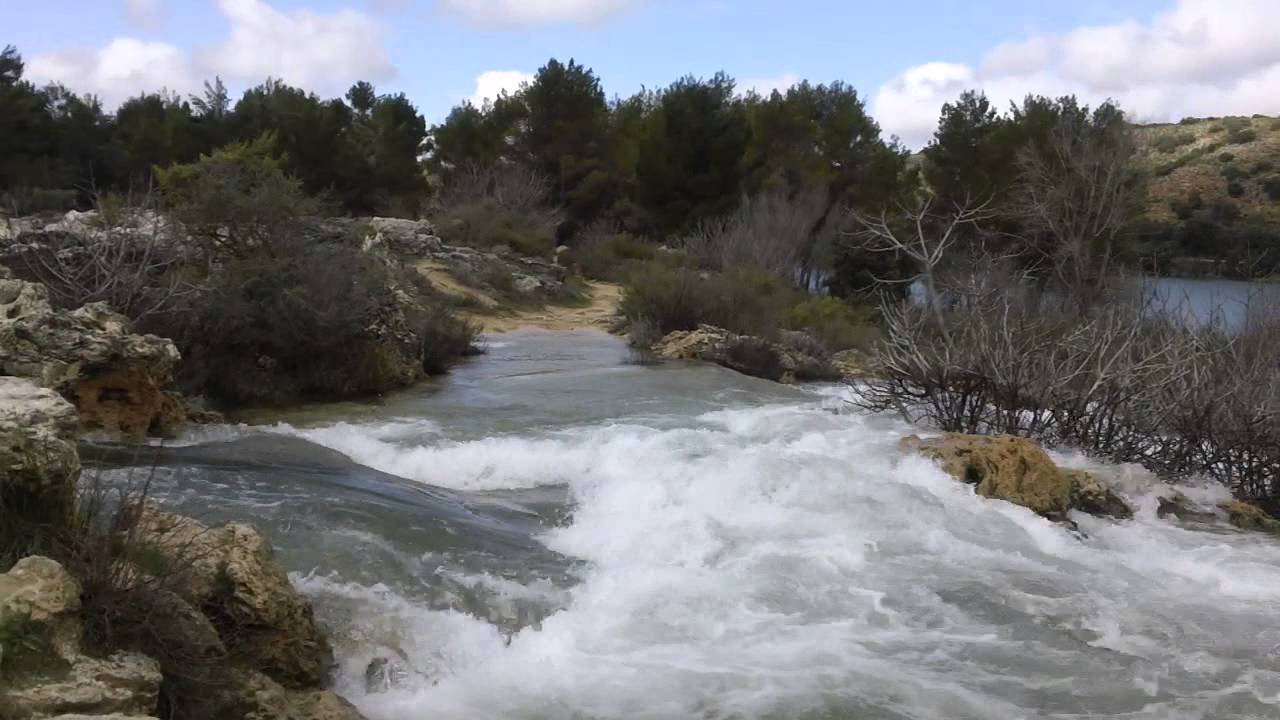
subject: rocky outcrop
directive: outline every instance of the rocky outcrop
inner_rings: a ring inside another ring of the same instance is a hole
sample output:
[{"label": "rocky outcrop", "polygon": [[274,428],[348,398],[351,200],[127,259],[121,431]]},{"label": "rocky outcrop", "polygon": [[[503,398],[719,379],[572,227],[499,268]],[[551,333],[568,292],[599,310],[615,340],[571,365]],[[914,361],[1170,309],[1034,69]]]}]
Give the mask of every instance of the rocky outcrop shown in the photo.
[{"label": "rocky outcrop", "polygon": [[918,453],[938,461],[946,472],[961,481],[974,485],[977,493],[986,497],[1005,500],[1025,507],[1051,520],[1065,521],[1072,510],[1105,517],[1132,518],[1132,509],[1105,484],[1085,471],[1060,469],[1038,444],[1025,438],[1006,436],[981,436],[950,433],[941,437],[923,440],[915,436],[905,437],[901,444],[903,451]]},{"label": "rocky outcrop", "polygon": [[839,379],[841,375],[822,346],[804,333],[783,331],[777,343],[753,336],[739,335],[715,326],[701,325],[696,330],[671,332],[653,346],[653,352],[660,358],[672,360],[694,360],[714,363],[751,376],[782,382],[831,380]]},{"label": "rocky outcrop", "polygon": [[384,246],[390,253],[404,257],[425,257],[440,252],[444,246],[435,229],[430,221],[374,217],[367,220],[369,232],[364,241],[364,248],[368,250]]},{"label": "rocky outcrop", "polygon": [[1199,509],[1192,503],[1191,499],[1180,493],[1176,492],[1169,496],[1162,496],[1157,498],[1157,517],[1161,519],[1172,518],[1180,522],[1200,523],[1215,522],[1219,517],[1210,510]]},{"label": "rocky outcrop", "polygon": [[832,354],[831,363],[842,379],[850,381],[876,377],[877,370],[874,357],[860,350],[854,349],[848,349]]},{"label": "rocky outcrop", "polygon": [[1237,500],[1220,504],[1219,509],[1226,513],[1230,523],[1239,529],[1265,532],[1280,535],[1280,521],[1273,517],[1264,510],[1256,505],[1246,502]]},{"label": "rocky outcrop", "polygon": [[104,303],[94,303],[69,312],[52,308],[44,286],[11,278],[0,279],[0,374],[23,377],[62,394],[76,405],[83,429],[136,438],[149,434],[172,434],[186,419],[180,399],[167,391],[180,356],[172,342],[156,336],[131,334],[127,318],[111,311]]},{"label": "rocky outcrop", "polygon": [[274,560],[269,542],[252,527],[234,522],[219,528],[210,528],[192,519],[162,511],[154,505],[148,505],[137,525],[139,541],[176,560],[181,573],[175,584],[177,594],[210,617],[230,655],[287,686],[296,688],[319,687],[326,679],[333,660],[331,647],[315,622],[311,605],[294,590],[283,570]]},{"label": "rocky outcrop", "polygon": [[221,690],[212,694],[205,705],[194,713],[194,717],[234,720],[361,720],[361,716],[352,705],[331,691],[323,690],[299,690],[287,688],[261,672],[240,670],[233,673],[223,681]]},{"label": "rocky outcrop", "polygon": [[161,680],[159,663],[139,653],[117,652],[105,658],[91,657],[81,652],[80,586],[57,562],[43,557],[27,557],[0,578],[0,638],[6,638],[11,646],[2,651],[21,654],[6,664],[15,674],[0,680],[0,706],[17,717],[48,717],[70,713],[148,715],[156,710]]},{"label": "rocky outcrop", "polygon": [[75,409],[59,395],[26,379],[0,376],[0,508],[11,515],[6,519],[0,517],[0,522],[16,523],[20,519],[35,526],[59,526],[70,514],[80,467],[76,444],[78,419]]},{"label": "rocky outcrop", "polygon": [[484,249],[444,243],[436,233],[436,228],[430,221],[375,217],[351,222],[364,223],[368,230],[361,245],[364,250],[384,253],[415,267],[444,293],[473,296],[464,290],[479,291],[486,295],[509,295],[522,300],[547,301],[571,299],[573,293],[566,283],[569,271],[554,260],[526,256],[506,249]]},{"label": "rocky outcrop", "polygon": [[[94,644],[91,654],[83,644],[85,606],[102,610],[102,595],[84,596],[85,589],[56,560],[37,556],[23,558],[0,577],[0,717],[35,718],[91,716],[124,719],[156,713],[163,680],[169,705],[181,706],[180,715],[194,720],[288,719],[297,720],[357,720],[356,710],[325,687],[332,662],[330,646],[314,620],[312,607],[291,585],[283,569],[273,559],[270,543],[250,526],[232,523],[216,529],[147,504],[130,517],[132,529],[117,542],[104,540],[102,559],[114,564],[108,602],[117,603],[114,627],[141,643],[147,654]],[[32,505],[55,505],[61,517],[39,518],[67,529],[80,467],[75,442],[77,420],[74,408],[61,396],[26,379],[0,376],[0,531],[34,521]]]}]

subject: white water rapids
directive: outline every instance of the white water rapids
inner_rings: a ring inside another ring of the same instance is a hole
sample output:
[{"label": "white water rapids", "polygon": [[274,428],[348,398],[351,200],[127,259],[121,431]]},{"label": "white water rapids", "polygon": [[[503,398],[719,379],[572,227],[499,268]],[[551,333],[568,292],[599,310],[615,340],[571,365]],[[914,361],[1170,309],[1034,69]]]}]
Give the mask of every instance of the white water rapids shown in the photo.
[{"label": "white water rapids", "polygon": [[[373,720],[464,718],[818,718],[883,719],[1148,718],[1153,719],[1280,718],[1280,542],[1214,525],[1188,527],[1155,517],[1155,481],[1137,470],[1106,469],[1137,509],[1135,520],[1118,522],[1080,516],[1080,536],[1008,503],[981,498],[925,460],[898,453],[899,438],[922,429],[849,411],[833,390],[774,391],[715,369],[635,368],[601,360],[562,386],[541,370],[477,379],[467,400],[443,404],[430,413],[275,426],[271,434],[292,435],[343,453],[355,464],[532,517],[548,504],[563,508],[558,520],[535,520],[529,561],[472,545],[458,523],[432,548],[395,536],[395,529],[344,531],[337,522],[316,538],[361,548],[350,571],[307,555],[296,578],[338,640],[338,688]],[[386,692],[366,693],[365,665],[388,653],[410,671],[404,682]],[[742,383],[709,407],[687,406],[688,389],[662,373],[699,373],[697,382]],[[579,404],[560,425],[510,420],[546,412],[565,392]],[[484,599],[482,611],[428,590],[438,582]],[[563,559],[562,572],[542,569],[540,551]],[[1188,493],[1208,505],[1220,492],[1203,488]],[[512,411],[510,393],[523,393],[527,403]],[[471,431],[450,432],[465,412]],[[546,611],[519,616],[532,603]]]}]

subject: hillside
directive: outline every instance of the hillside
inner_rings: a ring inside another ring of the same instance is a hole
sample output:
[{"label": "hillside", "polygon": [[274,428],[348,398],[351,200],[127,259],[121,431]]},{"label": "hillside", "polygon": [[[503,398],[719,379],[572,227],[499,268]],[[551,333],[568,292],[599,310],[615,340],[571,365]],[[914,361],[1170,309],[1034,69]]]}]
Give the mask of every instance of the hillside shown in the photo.
[{"label": "hillside", "polygon": [[1151,180],[1148,202],[1148,219],[1163,223],[1173,223],[1186,219],[1187,214],[1201,207],[1210,208],[1228,202],[1237,209],[1241,221],[1280,225],[1280,118],[1254,116],[1184,120],[1180,123],[1137,126],[1142,156],[1149,165]]}]

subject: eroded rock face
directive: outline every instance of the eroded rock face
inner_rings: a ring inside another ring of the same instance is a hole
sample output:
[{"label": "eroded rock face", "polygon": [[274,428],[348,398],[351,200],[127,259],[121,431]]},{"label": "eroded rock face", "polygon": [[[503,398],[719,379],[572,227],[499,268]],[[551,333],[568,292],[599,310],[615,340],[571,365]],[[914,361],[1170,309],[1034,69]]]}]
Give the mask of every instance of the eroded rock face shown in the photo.
[{"label": "eroded rock face", "polygon": [[311,605],[294,589],[282,568],[273,559],[270,543],[251,526],[235,523],[212,529],[196,521],[148,506],[137,528],[143,541],[172,556],[180,556],[178,565],[187,569],[178,582],[178,594],[210,616],[229,653],[286,686],[300,688],[322,686],[332,663],[332,649],[315,622]]},{"label": "eroded rock face", "polygon": [[1125,502],[1103,483],[1086,472],[1059,469],[1044,450],[1030,439],[1008,436],[981,436],[950,433],[942,437],[923,440],[915,436],[905,437],[901,444],[904,451],[918,453],[940,462],[945,471],[957,479],[973,485],[978,494],[1015,503],[1053,520],[1066,520],[1069,512],[1075,510],[1094,515],[1121,518],[1132,517],[1132,511]]},{"label": "eroded rock face", "polygon": [[158,661],[137,653],[116,653],[105,659],[78,656],[73,659],[65,675],[2,691],[1,698],[31,717],[46,717],[65,713],[147,715],[155,712],[162,678]]},{"label": "eroded rock face", "polygon": [[60,524],[71,512],[80,466],[76,445],[78,418],[74,407],[56,393],[21,378],[0,376],[0,500],[10,515],[9,523],[19,519],[34,524]]},{"label": "eroded rock face", "polygon": [[366,249],[381,245],[386,247],[392,253],[413,257],[423,257],[441,250],[442,243],[430,221],[374,217],[367,221],[371,233],[365,240]]},{"label": "eroded rock face", "polygon": [[81,605],[79,584],[54,560],[37,555],[21,559],[6,573],[0,575],[0,625],[11,626],[17,623],[27,624],[32,632],[38,634],[40,641],[62,657],[72,656],[78,652],[81,634],[81,627],[78,615]]},{"label": "eroded rock face", "polygon": [[226,691],[214,700],[214,713],[199,715],[203,717],[245,720],[362,720],[362,717],[352,705],[329,690],[290,690],[260,672],[249,671],[236,673],[230,678]]},{"label": "eroded rock face", "polygon": [[163,390],[169,386],[180,355],[172,342],[156,336],[131,334],[127,318],[111,311],[104,303],[90,304],[70,312],[53,309],[43,286],[10,278],[0,280],[0,374],[24,377],[39,385],[57,391],[75,403],[84,429],[137,438],[149,433],[174,432],[184,419],[171,397]]},{"label": "eroded rock face", "polygon": [[68,713],[87,713],[97,715],[116,713],[143,715],[153,713],[156,707],[161,679],[159,663],[139,653],[116,653],[104,659],[81,654],[80,586],[56,561],[36,556],[22,559],[7,573],[0,575],[0,625],[10,628],[21,627],[25,651],[31,655],[19,658],[21,675],[0,681],[0,705],[21,717],[46,717]]}]

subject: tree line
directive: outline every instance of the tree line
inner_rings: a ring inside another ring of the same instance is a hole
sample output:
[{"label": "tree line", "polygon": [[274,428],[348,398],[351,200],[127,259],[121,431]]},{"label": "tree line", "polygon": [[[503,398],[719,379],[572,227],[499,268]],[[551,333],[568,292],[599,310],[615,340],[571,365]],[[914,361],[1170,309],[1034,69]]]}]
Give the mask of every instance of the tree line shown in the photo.
[{"label": "tree line", "polygon": [[[924,189],[946,207],[980,199],[1002,214],[996,226],[1007,235],[1021,231],[1024,218],[1013,197],[1033,155],[1052,163],[1052,132],[1064,122],[1088,121],[1123,134],[1127,126],[1123,112],[1109,102],[1091,111],[1072,98],[1029,97],[1001,113],[982,93],[968,92],[943,108],[935,137],[916,157],[895,138],[885,136],[856,90],[845,83],[815,84],[806,81],[766,95],[739,89],[730,76],[682,77],[667,87],[610,99],[594,71],[579,62],[550,60],[522,88],[477,105],[465,100],[433,127],[404,94],[379,94],[371,84],[359,81],[341,98],[327,99],[271,78],[233,99],[219,78],[207,83],[202,94],[185,97],[166,91],[143,93],[109,113],[95,97],[77,94],[58,84],[38,87],[23,77],[23,61],[13,46],[0,53],[0,199],[9,214],[89,205],[104,194],[142,194],[152,187],[155,169],[190,162],[223,146],[266,138],[285,170],[334,214],[416,216],[426,212],[433,197],[482,170],[521,168],[545,180],[547,204],[562,210],[556,241],[570,244],[593,225],[661,241],[686,237],[707,222],[729,216],[751,198],[769,194],[820,201],[800,241],[816,248],[847,211],[867,212],[907,201]],[[865,287],[876,262],[848,248],[824,247],[827,278],[849,287]],[[1130,260],[1143,253],[1152,229],[1139,226],[1136,207],[1113,249]],[[1133,160],[1133,143],[1117,148]]]}]

